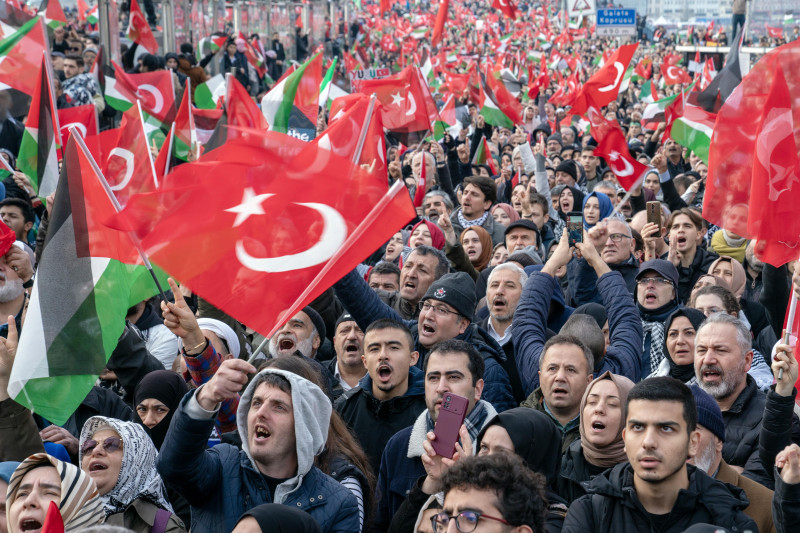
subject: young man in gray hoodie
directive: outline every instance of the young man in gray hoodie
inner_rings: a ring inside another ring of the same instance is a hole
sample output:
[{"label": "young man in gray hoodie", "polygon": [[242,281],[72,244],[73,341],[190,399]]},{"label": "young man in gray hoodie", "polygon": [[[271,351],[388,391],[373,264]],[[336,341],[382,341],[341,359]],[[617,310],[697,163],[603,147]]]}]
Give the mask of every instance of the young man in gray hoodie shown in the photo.
[{"label": "young man in gray hoodie", "polygon": [[192,512],[191,530],[196,533],[232,531],[243,512],[263,503],[279,503],[308,512],[316,521],[323,532],[357,532],[360,528],[358,505],[352,493],[313,465],[314,457],[323,450],[327,438],[332,407],[329,399],[316,385],[290,372],[267,368],[254,377],[241,397],[237,413],[238,430],[242,440],[242,451],[228,444],[219,444],[208,450],[206,442],[221,402],[235,396],[255,370],[246,360],[225,360],[210,381],[185,397],[175,414],[158,458],[158,470],[164,481],[189,501]]}]

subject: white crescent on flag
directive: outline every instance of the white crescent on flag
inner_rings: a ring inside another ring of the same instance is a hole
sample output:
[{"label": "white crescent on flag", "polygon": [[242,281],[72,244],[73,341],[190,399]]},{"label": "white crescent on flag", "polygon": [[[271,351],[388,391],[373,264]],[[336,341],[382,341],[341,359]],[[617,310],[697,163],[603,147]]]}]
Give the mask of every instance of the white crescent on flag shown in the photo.
[{"label": "white crescent on flag", "polygon": [[241,264],[250,270],[262,272],[284,272],[303,269],[320,264],[331,258],[344,242],[347,236],[347,226],[344,217],[335,209],[329,205],[317,203],[298,203],[298,204],[315,210],[322,216],[324,225],[323,230],[317,243],[306,250],[295,254],[271,258],[262,258],[251,256],[245,249],[241,240],[237,240],[235,249],[236,255]]},{"label": "white crescent on flag", "polygon": [[621,62],[615,61],[613,65],[617,72],[614,82],[611,84],[598,89],[599,92],[607,92],[615,89],[618,85],[624,74],[624,67]]},{"label": "white crescent on flag", "polygon": [[134,168],[134,156],[131,151],[120,147],[116,147],[111,150],[107,159],[107,169],[108,167],[108,161],[110,161],[112,157],[116,156],[122,159],[125,163],[125,172],[122,180],[115,185],[110,185],[111,190],[116,191],[123,190],[128,184],[133,176]]},{"label": "white crescent on flag", "polygon": [[[616,175],[620,177],[626,177],[632,175],[634,170],[633,166],[627,159],[617,152],[612,152],[609,156],[610,161],[609,166]],[[625,164],[622,170],[615,164],[611,164],[616,162],[621,161]]]},{"label": "white crescent on flag", "polygon": [[149,101],[147,102],[147,106],[152,113],[156,114],[160,113],[164,105],[164,98],[160,91],[154,86],[150,84],[142,84],[137,89],[136,96],[143,100],[149,100],[149,99],[143,97],[142,91],[149,93],[155,99],[155,103],[151,106]]},{"label": "white crescent on flag", "polygon": [[85,138],[87,135],[87,129],[85,125],[81,123],[77,122],[73,122],[64,125],[60,127],[60,131],[63,139],[69,134],[69,128],[73,126],[78,130],[82,138]]}]

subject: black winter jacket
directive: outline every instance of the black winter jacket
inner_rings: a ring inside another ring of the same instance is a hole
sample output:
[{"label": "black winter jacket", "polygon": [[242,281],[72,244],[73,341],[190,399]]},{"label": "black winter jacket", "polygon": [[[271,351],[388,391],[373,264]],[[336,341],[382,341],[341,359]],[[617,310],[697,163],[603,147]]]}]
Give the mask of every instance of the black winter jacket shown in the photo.
[{"label": "black winter jacket", "polygon": [[722,452],[722,457],[729,465],[744,467],[743,475],[760,483],[769,488],[773,487],[772,477],[764,467],[759,452],[759,442],[766,401],[766,395],[758,389],[754,379],[748,373],[746,377],[747,385],[727,411],[723,411],[723,419],[725,423],[726,437]]},{"label": "black winter jacket", "polygon": [[[562,532],[567,533],[637,533],[655,530],[649,514],[638,499],[634,486],[634,475],[630,463],[623,463],[597,477],[586,486],[588,494],[573,502],[567,515]],[[691,525],[700,523],[711,524],[726,528],[733,533],[758,530],[754,521],[744,514],[743,510],[749,503],[742,489],[717,481],[688,464],[689,489],[681,489],[667,521],[658,529],[658,533],[677,533],[685,531]]]}]

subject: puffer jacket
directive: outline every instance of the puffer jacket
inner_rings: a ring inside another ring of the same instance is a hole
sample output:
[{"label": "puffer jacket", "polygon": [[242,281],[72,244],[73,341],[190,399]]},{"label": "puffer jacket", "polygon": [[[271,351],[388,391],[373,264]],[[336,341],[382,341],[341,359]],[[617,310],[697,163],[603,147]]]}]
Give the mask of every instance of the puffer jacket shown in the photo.
[{"label": "puffer jacket", "polygon": [[763,414],[762,427],[759,438],[759,453],[763,467],[766,471],[771,472],[774,466],[777,454],[793,442],[800,444],[800,421],[794,411],[797,390],[793,388],[792,395],[784,397],[776,393],[774,384],[767,393],[767,397]]},{"label": "puffer jacket", "polygon": [[[636,533],[655,530],[647,512],[636,495],[633,470],[629,463],[622,463],[600,475],[587,485],[587,494],[572,503],[562,529],[563,533],[585,533],[589,531],[595,533]],[[691,525],[700,523],[711,524],[726,528],[733,533],[748,531],[758,532],[755,522],[743,513],[749,503],[742,490],[715,480],[688,464],[689,488],[680,490],[667,521],[658,529],[659,533],[676,533],[685,531]]]},{"label": "puffer jacket", "polygon": [[763,466],[759,452],[759,441],[762,428],[762,421],[765,412],[766,394],[759,390],[755,380],[748,374],[746,378],[747,385],[728,410],[722,413],[725,426],[726,439],[722,451],[722,456],[727,464],[744,468],[743,475],[769,488],[773,488],[774,482]]},{"label": "puffer jacket", "polygon": [[792,533],[800,531],[800,483],[788,484],[783,482],[776,468],[774,469],[775,483],[775,492],[772,506],[773,520],[778,533]]},{"label": "puffer jacket", "polygon": [[[405,320],[393,309],[384,303],[357,272],[352,271],[335,284],[336,295],[364,332],[373,321],[385,318],[391,319],[404,323],[411,331],[414,343],[414,349],[420,353],[416,366],[421,369],[429,350],[419,343],[418,320]],[[505,360],[505,353],[495,340],[473,323],[468,326],[466,330],[454,338],[471,343],[482,355],[485,363],[483,399],[489,402],[499,412],[515,407],[510,381],[508,375],[499,362]],[[419,411],[417,411],[412,419],[402,428],[412,424]]]},{"label": "puffer jacket", "polygon": [[[627,377],[637,383],[640,378],[639,362],[641,351],[643,332],[639,313],[628,292],[621,274],[617,272],[609,272],[597,279],[597,287],[608,313],[610,336],[610,344],[607,349],[600,368],[596,369],[595,376],[609,370],[613,373]],[[512,324],[512,336],[515,349],[515,357],[519,373],[525,392],[529,395],[539,387],[539,361],[546,341],[547,319],[547,312],[558,284],[557,280],[545,273],[537,272],[530,276],[523,290]]]},{"label": "puffer jacket", "polygon": [[[190,503],[192,518],[191,531],[195,533],[226,533],[233,530],[238,519],[245,511],[263,503],[279,503],[308,512],[325,532],[352,533],[360,529],[357,500],[347,489],[312,465],[313,459],[308,444],[304,449],[302,441],[311,439],[308,427],[315,422],[307,415],[302,415],[303,427],[298,427],[298,475],[278,485],[275,494],[271,494],[266,479],[256,468],[246,448],[246,429],[239,428],[245,449],[241,450],[229,444],[219,444],[211,449],[207,449],[207,439],[214,425],[214,419],[194,419],[187,411],[187,405],[197,391],[191,391],[184,398],[174,416],[158,458],[157,469],[165,483],[178,491]],[[253,391],[260,382],[258,375],[251,382],[242,398],[238,413],[245,421]],[[309,393],[298,385],[299,376],[289,377],[292,382],[292,397],[297,420],[300,416],[298,394],[308,398]],[[320,429],[327,431],[328,419],[319,421]],[[274,369],[267,369],[261,372],[282,372]],[[321,431],[312,432],[321,437]],[[324,392],[317,395],[324,398]]]},{"label": "puffer jacket", "polygon": [[[693,262],[689,267],[678,266],[677,268],[679,275],[678,292],[680,303],[686,303],[689,301],[692,289],[699,278],[707,273],[710,265],[720,257],[717,254],[698,246],[696,252]],[[666,253],[664,258],[666,260]]]}]

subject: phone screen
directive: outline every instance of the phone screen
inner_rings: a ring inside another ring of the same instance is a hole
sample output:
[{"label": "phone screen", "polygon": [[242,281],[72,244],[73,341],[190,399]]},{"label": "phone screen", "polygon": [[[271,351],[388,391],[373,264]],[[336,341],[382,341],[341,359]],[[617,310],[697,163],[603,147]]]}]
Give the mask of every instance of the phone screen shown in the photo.
[{"label": "phone screen", "polygon": [[574,246],[578,242],[582,242],[583,230],[583,217],[582,213],[576,212],[572,212],[567,215],[567,225],[566,230],[568,231],[569,241],[569,246]]}]

